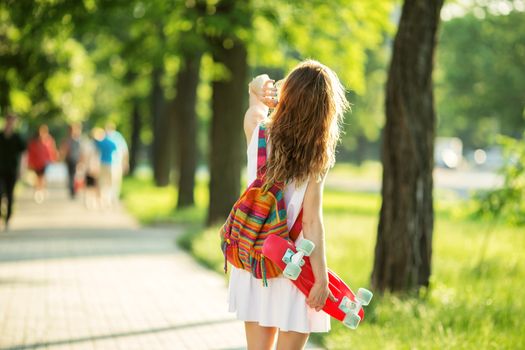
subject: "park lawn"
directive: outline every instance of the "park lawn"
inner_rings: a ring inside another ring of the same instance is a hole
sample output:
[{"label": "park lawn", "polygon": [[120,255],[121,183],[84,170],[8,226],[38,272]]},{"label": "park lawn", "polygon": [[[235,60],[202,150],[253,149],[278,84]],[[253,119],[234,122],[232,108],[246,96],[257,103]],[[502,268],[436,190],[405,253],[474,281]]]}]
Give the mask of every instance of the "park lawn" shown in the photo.
[{"label": "park lawn", "polygon": [[154,186],[150,176],[141,176],[139,177],[128,177],[124,179],[122,189],[122,196],[123,202],[127,210],[144,225],[186,224],[191,226],[198,225],[204,221],[208,200],[206,184],[205,180],[198,178],[195,193],[196,207],[188,208],[181,210],[175,210],[176,205],[177,191],[176,187],[172,185],[161,187]]},{"label": "park lawn", "polygon": [[330,179],[342,179],[347,180],[349,177],[354,178],[364,178],[380,182],[382,174],[382,166],[380,162],[376,161],[364,161],[360,166],[350,163],[338,163],[334,168],[330,170],[329,175]]},{"label": "park lawn", "polygon": [[[525,263],[522,258],[525,247],[525,233],[523,229],[508,227],[502,224],[496,225],[489,238],[482,264],[478,265],[489,222],[472,220],[464,213],[465,202],[438,194],[436,204],[436,221],[434,239],[433,272],[430,289],[415,296],[376,295],[371,304],[366,310],[366,320],[356,331],[352,331],[332,320],[332,331],[324,335],[315,335],[314,340],[330,349],[515,349],[525,345],[525,284]],[[349,192],[326,189],[324,199],[324,212],[327,237],[327,255],[329,267],[336,272],[354,289],[368,286],[372,267],[380,198],[378,194]],[[224,261],[219,246],[218,227],[206,229],[196,224],[188,228],[180,243],[194,255],[198,261],[215,270],[222,273]],[[204,218],[205,206],[199,206],[195,211],[202,213],[194,216]],[[183,219],[174,214],[166,213],[174,223]],[[158,204],[155,200],[150,200],[145,203]],[[160,206],[153,212],[160,213]]]}]

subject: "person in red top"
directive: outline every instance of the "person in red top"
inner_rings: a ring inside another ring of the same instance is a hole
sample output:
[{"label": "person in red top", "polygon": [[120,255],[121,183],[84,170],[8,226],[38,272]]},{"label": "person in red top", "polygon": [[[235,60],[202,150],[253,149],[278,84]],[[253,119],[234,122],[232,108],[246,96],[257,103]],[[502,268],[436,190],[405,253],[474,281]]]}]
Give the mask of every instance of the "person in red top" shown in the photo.
[{"label": "person in red top", "polygon": [[44,124],[39,127],[37,135],[29,142],[27,150],[28,152],[28,167],[36,173],[36,180],[34,186],[34,198],[37,203],[41,203],[44,199],[45,179],[45,171],[47,166],[51,163],[57,160],[57,152],[55,140],[50,134],[47,125]]}]

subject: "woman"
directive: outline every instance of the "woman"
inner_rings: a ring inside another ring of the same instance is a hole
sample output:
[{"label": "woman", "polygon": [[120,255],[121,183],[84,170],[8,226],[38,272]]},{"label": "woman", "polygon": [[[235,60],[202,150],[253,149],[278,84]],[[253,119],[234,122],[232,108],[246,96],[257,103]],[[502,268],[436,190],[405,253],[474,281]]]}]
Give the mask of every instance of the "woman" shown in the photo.
[{"label": "woman", "polygon": [[[230,311],[237,313],[237,318],[245,322],[245,327],[248,349],[271,349],[277,339],[277,349],[303,349],[311,332],[327,332],[330,328],[329,316],[321,310],[328,298],[334,299],[329,290],[324,243],[324,229],[322,219],[322,197],[325,175],[335,162],[335,149],[340,133],[340,124],[344,112],[348,107],[344,89],[333,71],[316,61],[308,60],[301,63],[290,72],[278,90],[267,76],[259,76],[250,85],[250,105],[245,115],[244,128],[248,145],[248,184],[256,178],[258,128],[261,122],[266,123],[268,135],[268,157],[266,178],[270,182],[284,181],[286,185],[284,191],[289,230],[303,207],[303,231],[297,240],[305,238],[314,242],[316,246],[310,258],[316,282],[307,298],[288,279],[281,277],[270,279],[266,288],[247,271],[233,268],[230,276],[229,297]],[[269,108],[275,108],[270,117],[266,118]],[[266,80],[261,86],[260,79]]]},{"label": "woman", "polygon": [[35,172],[36,176],[34,187],[34,200],[38,203],[42,203],[45,196],[44,189],[45,191],[45,173],[47,166],[51,163],[56,161],[58,157],[58,153],[56,148],[56,144],[54,139],[49,132],[47,125],[43,124],[38,129],[38,134],[28,143],[28,166]]}]

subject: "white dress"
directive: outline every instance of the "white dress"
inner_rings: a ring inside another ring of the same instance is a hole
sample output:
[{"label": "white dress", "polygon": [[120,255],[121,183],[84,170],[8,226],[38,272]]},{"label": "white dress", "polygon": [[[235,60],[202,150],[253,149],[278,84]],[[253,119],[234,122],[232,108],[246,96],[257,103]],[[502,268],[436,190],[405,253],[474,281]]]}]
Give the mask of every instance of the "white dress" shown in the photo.
[{"label": "white dress", "polygon": [[[330,317],[323,311],[318,312],[307,306],[305,295],[300,292],[290,280],[284,277],[280,277],[268,279],[268,286],[264,287],[260,279],[256,279],[247,271],[236,268],[230,265],[231,269],[229,285],[229,311],[236,313],[238,319],[244,321],[258,322],[259,326],[272,327],[277,327],[283,331],[293,331],[302,333],[325,332],[330,331]],[[307,181],[298,188],[293,182],[285,186],[284,194],[287,211],[287,219],[288,229],[292,227],[301,209],[307,185]],[[259,127],[254,130],[248,149],[247,164],[247,179],[249,184],[255,180],[256,176],[257,150]],[[303,239],[300,233],[298,240]]]}]

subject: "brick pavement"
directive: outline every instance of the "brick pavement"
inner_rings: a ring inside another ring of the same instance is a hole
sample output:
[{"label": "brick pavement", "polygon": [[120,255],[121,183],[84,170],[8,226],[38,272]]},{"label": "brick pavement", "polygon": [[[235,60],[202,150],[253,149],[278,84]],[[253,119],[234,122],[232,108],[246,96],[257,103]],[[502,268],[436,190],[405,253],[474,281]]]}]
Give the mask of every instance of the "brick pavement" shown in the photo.
[{"label": "brick pavement", "polygon": [[226,312],[226,286],[224,278],[199,266],[191,257],[176,247],[174,241],[178,232],[174,229],[141,228],[121,208],[106,212],[85,210],[80,201],[68,201],[64,190],[51,189],[49,198],[42,205],[34,204],[28,191],[21,192],[10,232],[0,232],[0,350],[51,349],[121,349],[244,349],[245,343],[242,323]]}]

